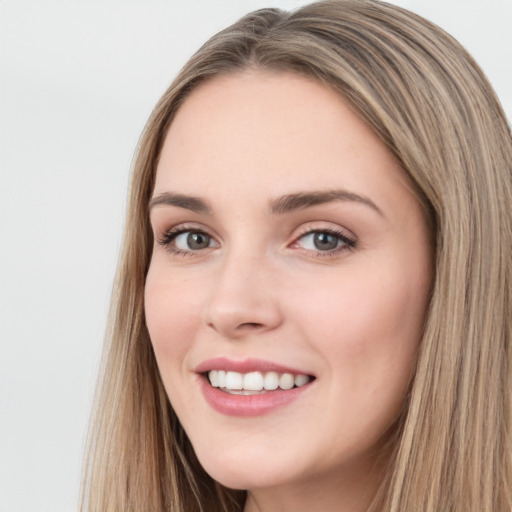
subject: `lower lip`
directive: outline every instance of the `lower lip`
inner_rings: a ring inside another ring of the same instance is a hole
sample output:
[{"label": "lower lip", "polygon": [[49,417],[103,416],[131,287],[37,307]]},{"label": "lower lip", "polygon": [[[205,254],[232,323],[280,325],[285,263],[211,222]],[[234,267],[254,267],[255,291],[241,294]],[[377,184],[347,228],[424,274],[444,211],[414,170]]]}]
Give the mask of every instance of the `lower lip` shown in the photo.
[{"label": "lower lip", "polygon": [[212,387],[205,377],[201,376],[200,379],[201,390],[206,400],[211,407],[222,414],[233,416],[243,416],[245,417],[261,415],[287,405],[299,398],[306,390],[310,388],[312,382],[303,386],[286,390],[278,390],[260,394],[250,395],[241,395],[231,394],[223,391],[218,388]]}]

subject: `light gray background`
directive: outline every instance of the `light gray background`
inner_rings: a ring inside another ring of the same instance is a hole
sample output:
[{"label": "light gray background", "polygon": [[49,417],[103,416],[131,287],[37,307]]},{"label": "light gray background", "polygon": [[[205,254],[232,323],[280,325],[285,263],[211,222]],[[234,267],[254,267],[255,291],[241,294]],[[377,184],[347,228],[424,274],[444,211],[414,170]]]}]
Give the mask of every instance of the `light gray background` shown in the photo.
[{"label": "light gray background", "polygon": [[[0,461],[0,512],[63,512],[76,510],[82,453],[121,232],[128,174],[137,139],[152,107],[185,60],[209,36],[252,9],[269,6],[291,8],[307,2],[279,0],[99,1],[0,0]],[[510,119],[512,114],[512,0],[398,0],[394,2],[428,17],[456,36],[475,56],[495,86]]]}]

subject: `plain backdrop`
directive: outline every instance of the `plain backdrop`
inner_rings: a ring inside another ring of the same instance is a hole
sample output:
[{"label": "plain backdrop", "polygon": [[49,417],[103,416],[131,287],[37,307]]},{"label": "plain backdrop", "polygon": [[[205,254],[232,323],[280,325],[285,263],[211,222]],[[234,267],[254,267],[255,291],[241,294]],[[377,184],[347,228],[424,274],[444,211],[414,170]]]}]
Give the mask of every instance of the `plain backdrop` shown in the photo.
[{"label": "plain backdrop", "polygon": [[[137,139],[153,106],[188,57],[208,37],[250,10],[270,6],[293,8],[305,1],[267,0],[111,0],[94,1],[0,0],[0,469],[0,512],[64,512],[77,510],[81,460],[122,227],[129,170]],[[512,0],[398,0],[394,2],[430,18],[454,35],[470,50],[494,84],[510,119],[512,114]]]}]

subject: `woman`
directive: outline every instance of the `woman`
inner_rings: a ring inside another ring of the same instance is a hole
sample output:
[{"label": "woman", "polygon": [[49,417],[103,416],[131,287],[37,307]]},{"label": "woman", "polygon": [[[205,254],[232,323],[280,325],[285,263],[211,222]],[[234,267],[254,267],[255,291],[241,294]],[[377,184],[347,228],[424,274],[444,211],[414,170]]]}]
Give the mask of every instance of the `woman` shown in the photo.
[{"label": "woman", "polygon": [[510,451],[510,363],[512,140],[505,116],[482,72],[462,48],[438,28],[410,12],[373,0],[337,0],[316,3],[289,14],[271,9],[254,12],[212,38],[192,58],[156,106],[143,135],[135,163],[125,235],[112,308],[111,328],[94,422],[84,501],[86,510],[204,510],[503,511],[512,509]]}]

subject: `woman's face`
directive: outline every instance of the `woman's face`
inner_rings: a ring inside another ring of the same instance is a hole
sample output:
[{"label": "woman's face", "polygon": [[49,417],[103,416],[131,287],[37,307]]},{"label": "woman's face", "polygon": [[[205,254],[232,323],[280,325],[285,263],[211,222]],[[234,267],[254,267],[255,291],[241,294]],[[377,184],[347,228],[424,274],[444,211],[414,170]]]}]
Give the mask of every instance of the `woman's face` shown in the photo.
[{"label": "woman's face", "polygon": [[378,451],[401,408],[412,373],[427,306],[431,274],[431,251],[426,223],[421,208],[398,162],[369,128],[336,95],[321,84],[294,74],[248,71],[238,75],[215,78],[195,90],[182,105],[167,134],[159,162],[150,213],[155,242],[145,290],[146,319],[156,358],[169,399],[207,473],[228,487],[256,490],[303,487],[357,475],[360,481],[368,477]]}]

